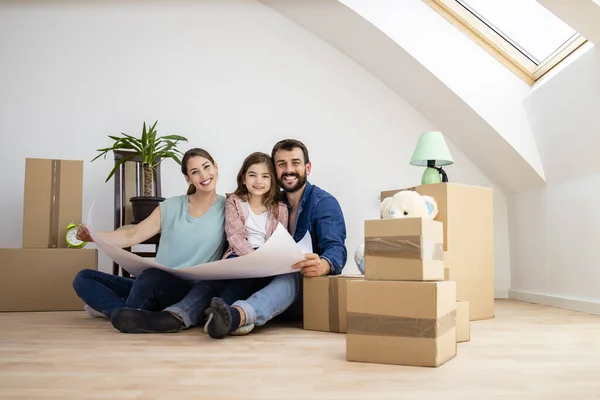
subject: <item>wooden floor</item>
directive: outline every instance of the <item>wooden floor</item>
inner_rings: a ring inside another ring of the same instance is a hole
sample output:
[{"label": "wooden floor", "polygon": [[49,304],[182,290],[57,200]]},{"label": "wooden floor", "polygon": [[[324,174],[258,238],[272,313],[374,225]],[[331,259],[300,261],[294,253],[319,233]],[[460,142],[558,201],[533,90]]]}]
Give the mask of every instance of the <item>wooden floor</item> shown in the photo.
[{"label": "wooden floor", "polygon": [[312,332],[287,325],[272,326],[243,337],[230,337],[219,341],[211,339],[198,328],[177,334],[155,335],[127,335],[116,332],[107,320],[89,318],[84,312],[38,313],[0,313],[0,399],[87,399],[261,399],[417,399],[421,400],[440,399],[566,399],[571,400],[600,399],[600,317],[509,300],[496,301],[496,319],[471,323],[472,341],[459,344],[457,357],[439,368],[429,368],[345,362],[345,340],[343,334]]}]

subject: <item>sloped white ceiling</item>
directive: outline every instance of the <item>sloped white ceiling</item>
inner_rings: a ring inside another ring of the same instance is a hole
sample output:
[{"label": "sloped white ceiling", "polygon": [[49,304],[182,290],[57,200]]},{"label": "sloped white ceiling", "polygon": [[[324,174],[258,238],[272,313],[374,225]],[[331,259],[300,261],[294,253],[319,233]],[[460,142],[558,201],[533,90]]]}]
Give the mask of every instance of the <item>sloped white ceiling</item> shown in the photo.
[{"label": "sloped white ceiling", "polygon": [[[483,107],[465,99],[456,86],[451,87],[442,79],[406,50],[381,29],[349,6],[337,0],[300,1],[296,0],[259,0],[321,38],[335,48],[343,52],[385,83],[400,96],[410,103],[439,129],[494,181],[508,191],[518,191],[543,184],[545,180],[543,170],[533,135],[529,128],[524,108],[517,119],[511,113],[516,109],[521,110],[522,106],[518,100],[502,104]],[[367,4],[377,7],[394,4],[384,1]],[[487,93],[490,100],[502,92]],[[481,49],[480,57],[491,57]],[[522,124],[515,129],[514,120]]]},{"label": "sloped white ceiling", "polygon": [[536,0],[542,5],[557,16],[587,39],[596,45],[600,45],[600,5],[598,1],[592,0]]}]

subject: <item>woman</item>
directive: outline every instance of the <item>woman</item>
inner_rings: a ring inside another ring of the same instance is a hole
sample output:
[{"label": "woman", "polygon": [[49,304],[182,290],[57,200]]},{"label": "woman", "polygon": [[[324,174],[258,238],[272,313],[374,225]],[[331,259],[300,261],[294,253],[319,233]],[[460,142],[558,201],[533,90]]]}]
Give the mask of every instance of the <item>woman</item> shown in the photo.
[{"label": "woman", "polygon": [[[249,254],[262,246],[270,237],[279,223],[287,227],[288,209],[278,198],[278,188],[270,156],[259,151],[249,155],[244,161],[237,176],[237,189],[227,198],[225,208],[225,229],[229,246],[223,258],[238,257]],[[112,317],[113,325],[122,332],[132,333],[151,332],[157,333],[174,332],[199,325],[205,317],[205,311],[214,297],[218,297],[230,303],[249,296],[264,285],[263,279],[238,279],[208,280],[196,282],[186,296],[162,311],[123,308],[115,312]],[[170,276],[169,281],[182,280]],[[233,334],[243,334],[246,332],[240,331]]]},{"label": "woman", "polygon": [[[225,249],[226,243],[224,230],[225,218],[225,197],[216,193],[216,187],[218,176],[218,167],[211,155],[205,150],[198,148],[187,150],[182,160],[181,170],[189,186],[187,194],[166,199],[154,210],[150,216],[130,229],[98,233],[104,241],[118,247],[124,248],[139,244],[159,233],[161,237],[156,257],[156,262],[169,268],[183,268],[220,259]],[[121,331],[129,330],[126,310],[134,309],[160,311],[179,301],[187,294],[193,282],[179,279],[165,271],[154,269],[146,269],[136,280],[92,270],[82,270],[76,276],[73,283],[74,288],[79,297],[85,302],[90,314],[101,314],[110,318],[114,326]],[[152,322],[161,325],[161,330],[167,332],[179,330],[177,324],[181,319],[176,313],[165,311],[162,317]],[[80,240],[92,241],[87,228],[83,224],[79,229],[77,235]],[[145,331],[144,326],[137,326],[138,331]]]}]

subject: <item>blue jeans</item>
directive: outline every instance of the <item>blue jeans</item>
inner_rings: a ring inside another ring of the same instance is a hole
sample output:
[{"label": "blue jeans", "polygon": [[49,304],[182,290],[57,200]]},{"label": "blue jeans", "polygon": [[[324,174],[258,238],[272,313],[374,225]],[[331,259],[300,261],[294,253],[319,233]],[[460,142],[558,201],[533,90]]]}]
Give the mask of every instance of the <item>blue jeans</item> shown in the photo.
[{"label": "blue jeans", "polygon": [[293,318],[300,318],[302,315],[302,298],[303,278],[300,272],[294,272],[273,277],[264,287],[253,294],[246,300],[239,300],[234,302],[232,306],[238,306],[244,311],[246,318],[246,325],[253,324],[260,327],[270,320],[286,311]]},{"label": "blue jeans", "polygon": [[[250,296],[257,288],[255,279],[240,279],[208,280],[195,282],[191,289],[180,301],[167,307],[164,311],[169,311],[177,315],[182,319],[184,328],[189,328],[199,325],[205,317],[205,310],[209,308],[211,302],[214,297],[220,297],[230,305],[236,300]],[[237,257],[237,255],[233,254],[227,258],[232,258]]]},{"label": "blue jeans", "polygon": [[175,277],[168,272],[152,268],[146,270],[136,279],[127,278],[98,271],[86,269],[79,272],[74,278],[73,285],[75,292],[87,305],[109,317],[115,310],[126,307],[154,311],[159,311],[170,305],[179,301],[187,294],[191,287],[192,283]]}]

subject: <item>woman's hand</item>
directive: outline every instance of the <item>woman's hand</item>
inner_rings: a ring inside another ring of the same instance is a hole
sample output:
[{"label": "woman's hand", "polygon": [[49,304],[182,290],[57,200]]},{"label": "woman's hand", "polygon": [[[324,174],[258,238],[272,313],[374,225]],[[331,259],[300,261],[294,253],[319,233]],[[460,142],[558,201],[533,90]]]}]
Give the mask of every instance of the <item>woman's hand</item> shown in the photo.
[{"label": "woman's hand", "polygon": [[79,227],[76,234],[76,238],[79,240],[87,242],[93,242],[93,240],[85,224],[83,224],[79,226]]}]

